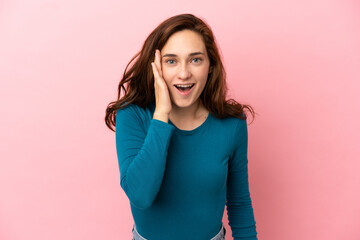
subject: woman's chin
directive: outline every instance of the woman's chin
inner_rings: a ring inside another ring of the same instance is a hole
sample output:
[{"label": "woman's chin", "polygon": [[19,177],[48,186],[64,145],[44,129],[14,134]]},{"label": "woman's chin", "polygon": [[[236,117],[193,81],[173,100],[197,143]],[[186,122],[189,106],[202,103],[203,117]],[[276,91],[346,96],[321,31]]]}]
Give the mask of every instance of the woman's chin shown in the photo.
[{"label": "woman's chin", "polygon": [[172,101],[172,106],[175,108],[186,108],[190,107],[195,103],[190,99],[177,99],[174,101]]}]

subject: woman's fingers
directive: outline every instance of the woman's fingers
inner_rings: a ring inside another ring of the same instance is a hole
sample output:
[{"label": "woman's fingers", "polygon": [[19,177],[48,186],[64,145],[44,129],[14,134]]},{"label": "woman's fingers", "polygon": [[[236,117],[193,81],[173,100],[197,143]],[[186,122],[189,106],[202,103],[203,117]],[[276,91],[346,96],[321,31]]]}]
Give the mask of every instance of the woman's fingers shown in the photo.
[{"label": "woman's fingers", "polygon": [[157,112],[169,114],[172,108],[171,101],[167,85],[165,81],[162,76],[161,59],[160,52],[157,48],[155,51],[155,57],[154,62],[151,62],[153,72],[154,76],[154,86],[155,94],[156,106],[156,110]]},{"label": "woman's fingers", "polygon": [[156,81],[156,79],[160,78],[159,77],[159,72],[158,72],[156,64],[153,62],[151,62],[153,72],[154,76],[154,85]]},{"label": "woman's fingers", "polygon": [[156,81],[156,79],[162,79],[162,71],[160,57],[160,52],[157,48],[155,51],[155,57],[154,62],[151,63],[152,65],[153,72],[155,80],[154,78],[154,85]]},{"label": "woman's fingers", "polygon": [[157,48],[155,51],[155,64],[156,64],[159,75],[160,76],[162,77],[162,73],[161,60],[161,55],[159,50]]}]

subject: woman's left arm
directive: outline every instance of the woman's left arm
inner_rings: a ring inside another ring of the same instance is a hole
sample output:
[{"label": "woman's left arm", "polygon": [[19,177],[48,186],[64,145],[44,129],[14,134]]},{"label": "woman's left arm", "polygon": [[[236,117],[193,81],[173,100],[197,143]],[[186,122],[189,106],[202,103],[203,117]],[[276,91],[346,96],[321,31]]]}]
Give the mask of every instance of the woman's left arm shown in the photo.
[{"label": "woman's left arm", "polygon": [[229,160],[227,187],[227,199],[226,203],[228,215],[229,224],[231,228],[234,240],[257,240],[256,222],[254,216],[253,208],[249,190],[248,169],[248,160],[247,156],[248,140],[247,124],[245,120],[239,119],[236,129],[234,139],[234,150]]}]

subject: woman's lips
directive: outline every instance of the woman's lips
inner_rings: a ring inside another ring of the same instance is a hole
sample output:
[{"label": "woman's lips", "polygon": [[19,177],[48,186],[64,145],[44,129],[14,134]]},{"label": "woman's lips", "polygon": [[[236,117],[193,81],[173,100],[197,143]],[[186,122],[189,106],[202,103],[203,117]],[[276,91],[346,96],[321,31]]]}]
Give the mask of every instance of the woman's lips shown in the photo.
[{"label": "woman's lips", "polygon": [[184,96],[188,96],[191,92],[193,88],[194,90],[195,85],[195,83],[191,88],[184,91],[179,90],[176,86],[174,86],[180,95]]}]

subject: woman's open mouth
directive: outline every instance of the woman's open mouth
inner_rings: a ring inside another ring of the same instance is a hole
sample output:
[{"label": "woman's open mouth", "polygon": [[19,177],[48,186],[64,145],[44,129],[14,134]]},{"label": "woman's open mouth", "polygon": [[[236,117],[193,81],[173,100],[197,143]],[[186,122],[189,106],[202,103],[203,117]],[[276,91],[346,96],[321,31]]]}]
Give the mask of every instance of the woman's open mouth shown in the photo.
[{"label": "woman's open mouth", "polygon": [[190,94],[188,93],[190,93],[192,89],[195,84],[196,83],[191,83],[193,84],[176,84],[174,85],[179,93],[181,94],[179,95],[186,96]]}]

